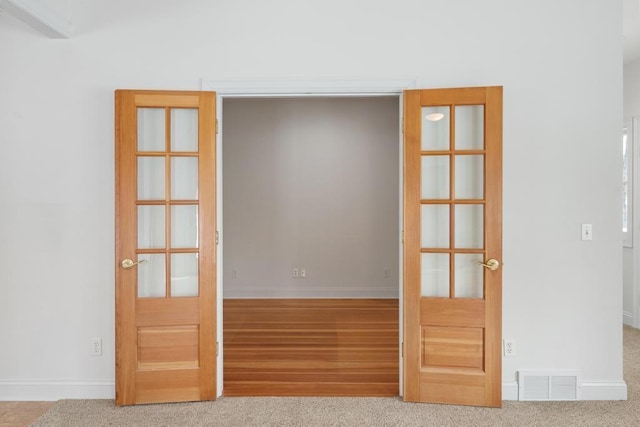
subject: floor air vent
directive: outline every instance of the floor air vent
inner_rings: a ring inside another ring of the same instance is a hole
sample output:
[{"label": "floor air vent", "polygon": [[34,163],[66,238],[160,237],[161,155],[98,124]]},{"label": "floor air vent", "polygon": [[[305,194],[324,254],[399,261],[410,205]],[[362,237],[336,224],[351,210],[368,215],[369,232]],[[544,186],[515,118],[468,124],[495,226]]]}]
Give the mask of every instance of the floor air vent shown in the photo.
[{"label": "floor air vent", "polygon": [[519,394],[519,400],[524,401],[551,401],[574,400],[579,400],[579,371],[528,371],[524,370],[518,372]]}]

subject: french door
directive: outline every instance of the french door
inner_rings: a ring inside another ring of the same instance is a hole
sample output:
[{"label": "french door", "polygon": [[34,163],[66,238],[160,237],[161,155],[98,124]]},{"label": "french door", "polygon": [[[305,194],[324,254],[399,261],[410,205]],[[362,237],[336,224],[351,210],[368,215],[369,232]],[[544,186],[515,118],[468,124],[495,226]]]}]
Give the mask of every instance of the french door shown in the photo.
[{"label": "french door", "polygon": [[[116,404],[125,404],[216,399],[216,302],[215,93],[204,92],[116,91]],[[456,89],[414,90],[404,92],[404,238],[403,320],[404,400],[411,401],[493,406],[501,406],[501,277],[502,87]]]},{"label": "french door", "polygon": [[121,405],[162,402],[213,400],[216,394],[216,259],[215,158],[215,94],[211,92],[180,92],[119,90],[115,92],[116,214],[116,404]]},{"label": "french door", "polygon": [[500,407],[501,403],[501,309],[502,139],[502,87],[479,87],[458,89],[412,90],[404,92],[404,279],[403,310],[404,332],[404,400],[411,401]]}]

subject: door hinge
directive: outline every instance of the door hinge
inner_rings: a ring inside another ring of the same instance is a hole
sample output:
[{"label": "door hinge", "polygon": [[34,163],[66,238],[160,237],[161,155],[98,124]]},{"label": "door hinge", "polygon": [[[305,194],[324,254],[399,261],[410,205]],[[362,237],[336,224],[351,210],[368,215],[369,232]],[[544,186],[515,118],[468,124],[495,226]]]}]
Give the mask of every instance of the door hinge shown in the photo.
[{"label": "door hinge", "polygon": [[219,233],[216,229],[216,239],[215,241],[217,246],[219,243]]},{"label": "door hinge", "polygon": [[215,126],[215,131],[217,135],[219,132],[219,125],[217,117],[216,119]]},{"label": "door hinge", "polygon": [[216,357],[219,356],[219,342],[216,342]]},{"label": "door hinge", "polygon": [[403,359],[404,355],[404,342],[402,342],[401,347],[401,356]]},{"label": "door hinge", "polygon": [[401,235],[401,242],[404,243],[404,230],[402,230]]},{"label": "door hinge", "polygon": [[402,134],[404,134],[405,124],[405,118],[403,115],[402,120],[402,124],[401,128]]}]

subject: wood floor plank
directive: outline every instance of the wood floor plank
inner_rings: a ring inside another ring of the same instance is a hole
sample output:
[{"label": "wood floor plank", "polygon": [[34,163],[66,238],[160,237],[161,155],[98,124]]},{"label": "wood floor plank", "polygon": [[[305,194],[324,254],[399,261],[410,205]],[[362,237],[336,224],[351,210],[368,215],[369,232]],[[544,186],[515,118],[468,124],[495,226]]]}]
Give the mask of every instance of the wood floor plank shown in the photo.
[{"label": "wood floor plank", "polygon": [[398,299],[224,299],[224,396],[395,396],[399,395],[398,372]]}]

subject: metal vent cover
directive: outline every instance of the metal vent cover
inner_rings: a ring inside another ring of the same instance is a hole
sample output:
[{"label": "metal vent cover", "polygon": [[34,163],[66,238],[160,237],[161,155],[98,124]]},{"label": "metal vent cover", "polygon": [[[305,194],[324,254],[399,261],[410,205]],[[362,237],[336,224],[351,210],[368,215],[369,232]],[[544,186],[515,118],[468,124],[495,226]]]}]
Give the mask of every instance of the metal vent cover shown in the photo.
[{"label": "metal vent cover", "polygon": [[579,400],[580,383],[579,378],[580,378],[579,371],[575,370],[562,370],[550,371],[528,370],[522,370],[518,372],[518,383],[519,387],[518,400],[525,401],[552,401]]}]

